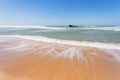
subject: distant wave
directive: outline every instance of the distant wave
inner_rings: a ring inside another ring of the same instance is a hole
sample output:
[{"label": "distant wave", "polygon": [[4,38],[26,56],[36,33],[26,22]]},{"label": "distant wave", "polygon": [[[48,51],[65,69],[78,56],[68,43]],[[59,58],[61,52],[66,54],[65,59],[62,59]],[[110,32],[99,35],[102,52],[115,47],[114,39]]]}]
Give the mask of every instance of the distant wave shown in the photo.
[{"label": "distant wave", "polygon": [[57,29],[61,30],[59,29],[63,30],[61,29],[68,29],[66,28],[54,27],[42,26],[37,26],[27,25],[23,26],[19,25],[21,26],[16,25],[18,26],[5,25],[0,25],[0,27],[5,28],[33,28],[46,29],[59,30]]},{"label": "distant wave", "polygon": [[4,41],[5,39],[4,37],[6,36],[7,38],[5,38],[8,40],[8,37],[15,37],[25,39],[39,41],[47,42],[52,43],[64,44],[69,45],[83,46],[92,47],[100,48],[107,49],[116,49],[120,50],[120,44],[110,43],[106,43],[94,42],[80,41],[78,41],[67,40],[55,39],[42,36],[29,36],[17,35],[0,35],[0,39],[2,39],[0,41]]},{"label": "distant wave", "polygon": [[120,26],[108,27],[104,27],[92,26],[86,26],[82,28],[79,29],[93,30],[109,30],[116,31],[120,31]]},{"label": "distant wave", "polygon": [[85,30],[99,30],[110,31],[108,30],[115,31],[120,31],[120,26],[108,27],[110,26],[106,27],[108,26],[104,27],[100,26],[91,26],[77,27],[73,28],[67,27],[59,27],[55,26],[57,27],[45,26],[40,26],[26,25],[15,25],[17,26],[13,25],[0,25],[1,28],[22,28],[20,29],[25,28],[34,28],[43,29],[56,30],[66,30],[70,29],[74,30],[78,29]]}]

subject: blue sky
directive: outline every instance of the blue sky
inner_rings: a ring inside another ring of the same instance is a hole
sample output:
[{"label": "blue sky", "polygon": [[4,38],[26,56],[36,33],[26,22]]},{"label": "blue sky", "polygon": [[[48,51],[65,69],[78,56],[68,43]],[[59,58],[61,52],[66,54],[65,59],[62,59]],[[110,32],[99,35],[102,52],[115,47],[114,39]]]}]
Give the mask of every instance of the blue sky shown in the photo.
[{"label": "blue sky", "polygon": [[120,0],[0,0],[0,24],[30,24],[47,25],[63,25],[74,24],[78,25],[82,24],[87,25],[120,25]]}]

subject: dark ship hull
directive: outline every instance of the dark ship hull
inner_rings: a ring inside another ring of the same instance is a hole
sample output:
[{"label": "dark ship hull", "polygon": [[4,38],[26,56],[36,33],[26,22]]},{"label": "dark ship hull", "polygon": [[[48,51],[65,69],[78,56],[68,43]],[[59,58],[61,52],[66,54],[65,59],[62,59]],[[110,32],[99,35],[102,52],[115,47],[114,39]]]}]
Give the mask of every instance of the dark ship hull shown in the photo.
[{"label": "dark ship hull", "polygon": [[69,25],[69,27],[79,27],[74,25],[73,25]]}]

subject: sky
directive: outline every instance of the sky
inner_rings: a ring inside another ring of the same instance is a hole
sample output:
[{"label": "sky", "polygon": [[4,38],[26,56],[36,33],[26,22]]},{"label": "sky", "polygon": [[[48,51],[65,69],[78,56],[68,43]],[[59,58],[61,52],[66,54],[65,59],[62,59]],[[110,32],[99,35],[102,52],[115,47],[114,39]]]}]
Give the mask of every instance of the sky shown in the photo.
[{"label": "sky", "polygon": [[66,25],[70,24],[81,25],[120,25],[120,0],[0,0],[0,24],[7,25],[11,24],[20,25],[28,24],[31,25]]}]

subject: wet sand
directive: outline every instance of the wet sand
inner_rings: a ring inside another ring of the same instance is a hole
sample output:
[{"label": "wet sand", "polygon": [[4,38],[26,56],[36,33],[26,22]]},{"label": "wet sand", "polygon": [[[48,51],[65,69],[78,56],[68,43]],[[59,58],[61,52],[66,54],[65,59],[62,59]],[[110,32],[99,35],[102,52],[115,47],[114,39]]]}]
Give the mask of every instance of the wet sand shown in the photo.
[{"label": "wet sand", "polygon": [[103,49],[91,47],[87,47],[70,45],[60,44],[54,43],[50,43],[39,41],[30,40],[13,37],[8,37],[10,38],[5,37],[1,38],[0,36],[0,80],[120,80],[120,50],[110,49]]}]

